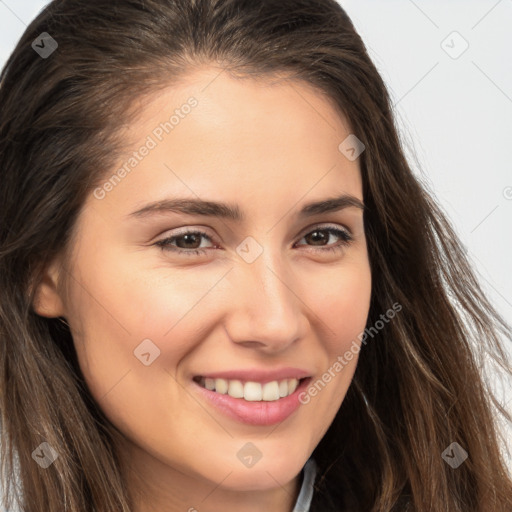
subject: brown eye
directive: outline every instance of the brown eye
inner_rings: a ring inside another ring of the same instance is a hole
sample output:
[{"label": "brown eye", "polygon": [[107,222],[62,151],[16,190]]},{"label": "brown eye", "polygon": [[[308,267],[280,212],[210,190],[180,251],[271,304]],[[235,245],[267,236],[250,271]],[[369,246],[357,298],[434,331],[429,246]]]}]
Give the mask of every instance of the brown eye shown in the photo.
[{"label": "brown eye", "polygon": [[[333,227],[319,227],[309,232],[302,238],[309,244],[313,246],[312,251],[335,251],[340,250],[349,245],[354,240],[348,231]],[[186,231],[166,238],[155,243],[158,246],[164,251],[168,251],[189,256],[206,254],[207,251],[201,247],[201,239],[204,238],[212,242],[210,236],[204,232],[200,231]],[[335,245],[329,245],[329,241],[332,236],[339,238],[340,242]]]},{"label": "brown eye", "polygon": [[[159,246],[165,251],[171,251],[188,255],[206,254],[205,250],[199,248],[201,244],[201,238],[205,238],[211,241],[211,238],[205,233],[201,231],[187,231],[167,238],[159,241],[155,245]],[[174,242],[177,242],[175,246]]]},{"label": "brown eye", "polygon": [[[324,228],[317,228],[307,234],[302,238],[314,246],[319,247],[318,249],[312,249],[315,251],[340,250],[349,245],[353,240],[353,238],[348,231],[332,227],[328,227]],[[329,240],[332,235],[339,238],[341,242],[333,246],[332,245],[328,246]]]}]

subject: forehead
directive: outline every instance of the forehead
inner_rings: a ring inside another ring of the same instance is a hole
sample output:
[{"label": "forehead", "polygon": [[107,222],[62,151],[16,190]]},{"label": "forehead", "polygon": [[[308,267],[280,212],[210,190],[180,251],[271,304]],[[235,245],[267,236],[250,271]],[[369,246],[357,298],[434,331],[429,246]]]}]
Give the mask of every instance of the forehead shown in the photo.
[{"label": "forehead", "polygon": [[239,198],[248,211],[254,199],[260,203],[263,195],[272,204],[282,207],[307,195],[308,200],[347,193],[362,199],[359,161],[348,159],[339,147],[350,134],[350,126],[331,100],[322,92],[303,82],[278,78],[236,78],[216,68],[206,68],[194,72],[178,84],[164,89],[141,101],[139,118],[125,127],[124,136],[133,143],[115,168],[106,173],[104,183],[112,182],[102,206],[135,210],[148,202],[176,196],[223,200],[233,203],[233,198]]}]

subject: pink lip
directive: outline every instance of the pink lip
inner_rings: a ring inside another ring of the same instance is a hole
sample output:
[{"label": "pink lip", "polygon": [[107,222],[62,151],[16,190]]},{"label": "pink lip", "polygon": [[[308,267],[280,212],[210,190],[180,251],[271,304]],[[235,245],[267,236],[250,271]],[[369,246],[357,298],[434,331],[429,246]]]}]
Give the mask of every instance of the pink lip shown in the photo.
[{"label": "pink lip", "polygon": [[241,370],[232,370],[199,374],[201,377],[210,378],[220,378],[228,380],[239,380],[243,382],[249,381],[262,383],[262,384],[276,380],[279,381],[281,380],[294,378],[298,380],[311,376],[311,372],[296,368],[290,367],[285,367],[274,370],[253,369]]},{"label": "pink lip", "polygon": [[[234,398],[226,394],[221,394],[204,388],[193,380],[194,387],[208,403],[212,404],[216,409],[231,418],[237,421],[256,426],[268,426],[280,423],[286,419],[300,407],[299,394],[306,389],[312,378],[305,378],[291,395],[274,401],[262,401],[250,402],[240,398]],[[266,377],[257,380],[253,372],[251,379],[242,379],[241,376],[247,374],[238,372],[233,372],[235,376],[230,379],[248,380],[260,382],[275,380],[281,380],[278,378],[268,378],[268,372]],[[228,378],[219,376],[227,373],[222,374],[214,374],[220,378]]]}]

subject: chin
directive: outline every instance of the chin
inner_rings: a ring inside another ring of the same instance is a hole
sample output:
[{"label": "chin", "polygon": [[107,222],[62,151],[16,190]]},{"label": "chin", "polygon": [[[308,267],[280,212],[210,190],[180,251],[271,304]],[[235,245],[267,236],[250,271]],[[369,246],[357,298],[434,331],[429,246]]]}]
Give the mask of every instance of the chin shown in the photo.
[{"label": "chin", "polygon": [[263,468],[259,469],[253,468],[246,470],[237,469],[226,478],[222,485],[226,489],[241,492],[264,491],[280,487],[285,485],[298,475],[302,468],[302,465],[297,471],[275,472],[270,471]]},{"label": "chin", "polygon": [[[285,485],[295,478],[301,471],[307,459],[299,461],[291,459],[280,460],[276,457],[265,461],[263,457],[251,467],[246,467],[237,460],[223,476],[228,475],[222,483],[222,487],[230,490],[242,492],[247,491],[262,491],[271,489]],[[217,467],[210,479],[217,482],[222,478]]]}]

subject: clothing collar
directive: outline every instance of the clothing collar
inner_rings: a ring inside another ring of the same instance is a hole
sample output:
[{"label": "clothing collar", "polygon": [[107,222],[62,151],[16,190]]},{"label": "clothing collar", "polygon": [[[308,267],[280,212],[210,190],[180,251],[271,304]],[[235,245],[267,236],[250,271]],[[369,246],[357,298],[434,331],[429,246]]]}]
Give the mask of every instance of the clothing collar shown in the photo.
[{"label": "clothing collar", "polygon": [[303,481],[293,512],[309,512],[313,494],[313,487],[317,471],[317,466],[314,460],[311,457],[306,463],[303,469]]}]

